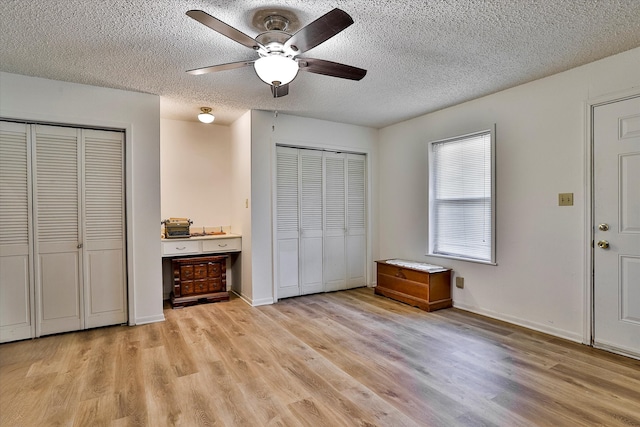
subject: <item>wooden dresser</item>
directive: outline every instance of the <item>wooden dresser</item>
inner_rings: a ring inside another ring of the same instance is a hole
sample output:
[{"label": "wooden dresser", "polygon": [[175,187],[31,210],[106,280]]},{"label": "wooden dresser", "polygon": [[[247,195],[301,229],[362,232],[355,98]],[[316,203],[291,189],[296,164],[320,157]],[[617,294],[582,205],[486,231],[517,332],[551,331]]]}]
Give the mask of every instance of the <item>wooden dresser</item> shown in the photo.
[{"label": "wooden dresser", "polygon": [[177,308],[202,302],[211,302],[229,300],[226,283],[226,269],[227,255],[219,256],[204,256],[185,258],[176,258],[172,260],[173,280],[173,287],[170,296],[172,307]]},{"label": "wooden dresser", "polygon": [[[375,294],[385,296],[417,307],[427,312],[452,306],[451,289],[451,270],[443,268],[430,271],[403,265],[396,265],[388,262],[389,260],[377,261],[377,285],[375,289]],[[420,267],[420,263],[412,263],[407,260],[406,264],[415,264]]]}]

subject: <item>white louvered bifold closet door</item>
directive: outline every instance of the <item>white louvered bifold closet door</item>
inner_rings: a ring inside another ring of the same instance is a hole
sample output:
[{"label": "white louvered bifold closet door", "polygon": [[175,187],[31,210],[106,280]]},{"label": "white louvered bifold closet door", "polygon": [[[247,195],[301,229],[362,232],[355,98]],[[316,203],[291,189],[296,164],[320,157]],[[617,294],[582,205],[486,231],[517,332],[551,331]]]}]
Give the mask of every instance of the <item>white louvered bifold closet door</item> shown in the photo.
[{"label": "white louvered bifold closet door", "polygon": [[84,203],[84,285],[85,328],[89,328],[127,322],[126,300],[125,243],[124,178],[124,134],[120,132],[89,130],[82,130],[83,149]]},{"label": "white louvered bifold closet door", "polygon": [[276,258],[274,266],[279,299],[298,295],[366,286],[366,232],[367,228],[366,179],[366,155],[340,153],[309,149],[301,149],[278,146],[276,150]]},{"label": "white louvered bifold closet door", "polygon": [[366,286],[366,182],[366,156],[358,154],[347,154],[347,239],[346,245],[347,249],[347,288],[352,288]]},{"label": "white louvered bifold closet door", "polygon": [[99,131],[66,127],[4,122],[0,123],[0,342],[9,341],[126,322],[127,312],[125,240],[124,157],[124,133],[115,131]]},{"label": "white louvered bifold closet door", "polygon": [[0,342],[4,342],[32,338],[35,332],[32,316],[33,308],[33,289],[30,217],[31,184],[30,171],[30,148],[28,142],[29,127],[22,123],[0,122]]},{"label": "white louvered bifold closet door", "polygon": [[300,295],[299,276],[299,196],[298,149],[283,147],[277,147],[276,154],[276,207],[277,211],[276,228],[277,235],[276,244],[276,285],[278,298],[283,298]]},{"label": "white louvered bifold closet door", "polygon": [[323,164],[322,152],[315,150],[307,150],[299,149],[301,178],[300,207],[300,258],[301,294],[308,294],[322,292],[324,287],[323,282]]},{"label": "white louvered bifold closet door", "polygon": [[325,219],[324,242],[324,275],[325,291],[334,291],[346,288],[346,165],[346,155],[342,153],[324,152],[325,172]]},{"label": "white louvered bifold closet door", "polygon": [[80,215],[80,173],[79,168],[80,158],[79,129],[37,125],[34,137],[34,205],[35,229],[36,310],[37,314],[36,336],[83,329],[81,263],[81,247],[82,238],[79,227]]}]

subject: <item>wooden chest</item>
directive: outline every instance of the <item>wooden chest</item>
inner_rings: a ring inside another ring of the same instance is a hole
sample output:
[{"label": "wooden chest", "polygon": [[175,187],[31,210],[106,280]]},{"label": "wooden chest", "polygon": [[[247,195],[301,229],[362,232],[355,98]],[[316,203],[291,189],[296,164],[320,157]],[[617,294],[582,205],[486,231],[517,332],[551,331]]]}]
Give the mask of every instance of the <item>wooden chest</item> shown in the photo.
[{"label": "wooden chest", "polygon": [[172,260],[173,280],[173,285],[170,297],[172,307],[177,308],[202,302],[212,302],[226,300],[230,299],[226,287],[226,267],[227,255],[223,256],[207,256],[184,258],[177,258]]},{"label": "wooden chest", "polygon": [[451,269],[445,269],[444,271],[430,272],[418,269],[390,264],[385,260],[377,262],[377,285],[375,289],[375,294],[382,295],[417,307],[427,312],[452,306],[451,289]]}]

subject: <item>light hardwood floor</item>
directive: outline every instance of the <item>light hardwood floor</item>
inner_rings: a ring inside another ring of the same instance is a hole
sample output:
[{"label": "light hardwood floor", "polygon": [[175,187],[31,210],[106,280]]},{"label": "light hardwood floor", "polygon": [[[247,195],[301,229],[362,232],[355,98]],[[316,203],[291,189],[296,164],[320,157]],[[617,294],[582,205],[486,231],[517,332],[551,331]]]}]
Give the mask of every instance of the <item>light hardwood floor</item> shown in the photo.
[{"label": "light hardwood floor", "polygon": [[640,426],[640,362],[454,309],[428,313],[374,294],[369,288],[283,300],[276,305],[253,308],[235,297],[231,301],[165,311],[166,322],[134,327],[117,326],[0,345],[0,425],[5,426],[174,426],[511,426]]}]

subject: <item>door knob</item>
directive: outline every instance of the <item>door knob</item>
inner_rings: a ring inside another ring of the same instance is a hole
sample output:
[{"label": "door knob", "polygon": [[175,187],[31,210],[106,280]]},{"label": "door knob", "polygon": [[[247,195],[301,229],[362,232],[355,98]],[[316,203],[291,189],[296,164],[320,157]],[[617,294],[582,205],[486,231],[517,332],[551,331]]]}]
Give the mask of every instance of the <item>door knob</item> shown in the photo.
[{"label": "door knob", "polygon": [[599,224],[598,229],[601,231],[608,231],[609,229],[609,225],[605,223],[601,223],[603,224]]},{"label": "door knob", "polygon": [[609,242],[605,240],[601,240],[597,242],[597,246],[602,249],[608,249],[609,247]]},{"label": "door knob", "polygon": [[80,243],[77,245],[77,249],[80,249],[84,246],[82,245],[84,244]]}]

